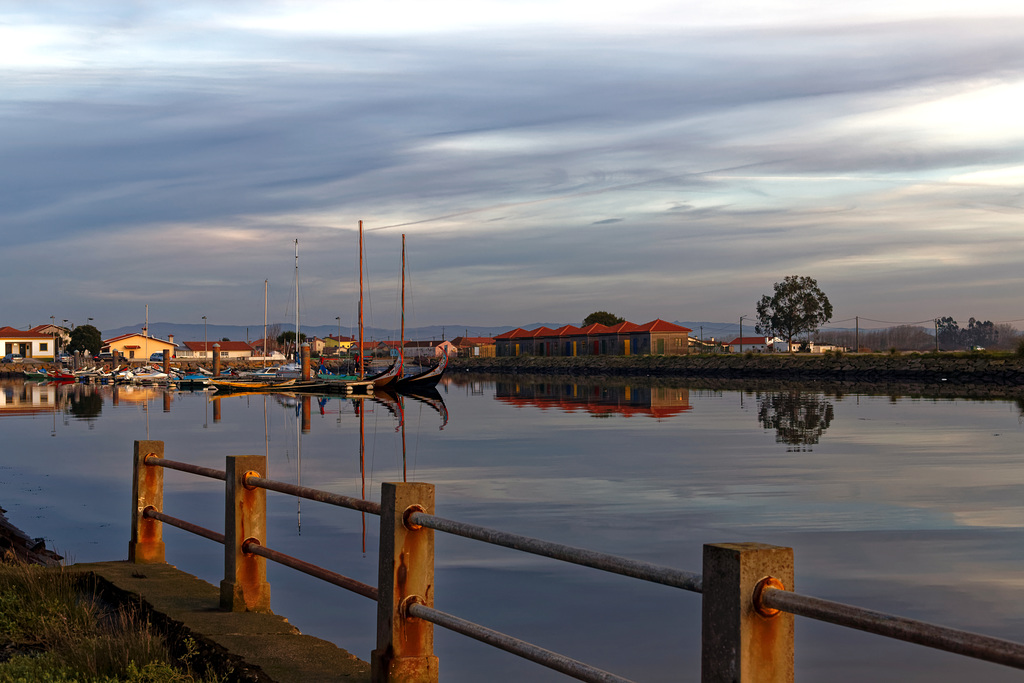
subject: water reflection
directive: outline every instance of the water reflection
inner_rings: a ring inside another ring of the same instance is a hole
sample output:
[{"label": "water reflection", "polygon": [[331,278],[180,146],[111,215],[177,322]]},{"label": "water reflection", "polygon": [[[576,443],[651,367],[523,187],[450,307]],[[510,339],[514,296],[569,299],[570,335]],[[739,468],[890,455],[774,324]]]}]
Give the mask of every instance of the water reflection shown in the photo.
[{"label": "water reflection", "polygon": [[585,411],[596,417],[627,416],[644,416],[660,419],[676,416],[691,410],[688,389],[679,387],[622,385],[593,382],[584,383],[570,382],[519,382],[497,381],[495,385],[496,390],[495,399],[514,406],[535,406],[545,409],[552,407],[568,412]]},{"label": "water reflection", "polygon": [[803,392],[795,391],[757,393],[758,419],[763,428],[776,431],[776,442],[788,444],[787,452],[812,451],[810,447],[819,443],[821,437],[831,424],[834,417],[834,408],[832,402],[822,394]]},{"label": "water reflection", "polygon": [[[165,441],[168,457],[220,469],[227,453],[267,453],[271,477],[355,497],[377,498],[380,481],[414,480],[435,483],[442,516],[699,572],[703,542],[755,541],[795,547],[801,592],[1024,641],[1024,581],[1024,470],[1020,466],[1019,406],[1010,400],[925,400],[794,385],[693,382],[686,387],[642,388],[635,382],[582,382],[577,378],[495,379],[464,375],[425,402],[412,397],[360,399],[271,395],[212,398],[208,394],[106,387],[53,387],[0,381],[0,414],[6,442],[0,452],[0,481],[10,520],[75,562],[123,559],[129,535],[131,441],[146,436]],[[437,539],[437,593],[439,607],[635,680],[655,682],[699,678],[699,599],[666,590],[440,534]],[[797,680],[950,682],[959,680],[1014,681],[1020,674],[906,645],[865,639],[805,620],[798,628]],[[268,532],[276,549],[366,582],[375,582],[375,525],[343,510],[284,496],[268,496]],[[303,631],[338,643],[365,658],[375,646],[374,610],[361,598],[325,589],[306,577],[276,566],[270,569],[275,610]],[[563,680],[440,632],[435,643],[448,683]],[[166,511],[211,529],[223,523],[223,495],[214,482],[168,473]],[[165,537],[173,564],[214,584],[222,579],[223,553],[208,541],[170,530]],[[71,418],[72,400],[93,417]],[[807,457],[798,451],[811,446],[826,457]]]}]

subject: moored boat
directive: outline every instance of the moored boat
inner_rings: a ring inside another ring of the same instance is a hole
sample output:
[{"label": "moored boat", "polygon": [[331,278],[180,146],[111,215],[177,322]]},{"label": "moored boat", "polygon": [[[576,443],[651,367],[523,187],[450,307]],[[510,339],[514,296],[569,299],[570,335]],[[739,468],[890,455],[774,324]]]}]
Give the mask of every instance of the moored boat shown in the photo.
[{"label": "moored boat", "polygon": [[409,389],[421,389],[427,387],[435,387],[443,375],[448,366],[448,356],[446,352],[441,358],[437,365],[419,373],[398,379],[395,385],[398,391],[403,391]]}]

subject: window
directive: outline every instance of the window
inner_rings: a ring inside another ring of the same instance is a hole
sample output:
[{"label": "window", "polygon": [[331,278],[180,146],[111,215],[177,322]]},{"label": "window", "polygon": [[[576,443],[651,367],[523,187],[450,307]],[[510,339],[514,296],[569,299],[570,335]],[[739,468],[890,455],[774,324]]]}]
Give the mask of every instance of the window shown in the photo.
[{"label": "window", "polygon": [[39,346],[40,351],[43,352],[48,350],[48,344],[45,342],[41,342]]}]

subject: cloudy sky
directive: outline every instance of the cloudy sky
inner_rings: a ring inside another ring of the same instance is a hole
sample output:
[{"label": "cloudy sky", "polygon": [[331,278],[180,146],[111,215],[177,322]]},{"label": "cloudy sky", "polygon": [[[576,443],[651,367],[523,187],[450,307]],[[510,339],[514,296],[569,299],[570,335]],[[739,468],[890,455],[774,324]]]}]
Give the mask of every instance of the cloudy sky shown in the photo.
[{"label": "cloudy sky", "polygon": [[302,323],[349,325],[357,314],[357,223],[364,220],[372,324],[396,327],[401,235],[407,233],[410,323],[514,327],[538,321],[577,322],[595,309],[609,310],[638,323],[653,319],[735,321],[787,274],[814,276],[833,302],[836,319],[914,322],[944,316],[1010,321],[1024,320],[1024,123],[1024,7],[1016,0],[826,3],[808,0],[749,2],[523,0],[179,2],[0,2],[0,265],[3,287],[0,323],[20,327],[65,318],[107,329],[150,321],[262,324],[264,280],[269,280],[269,318],[287,322],[294,314],[294,240],[298,238]]}]

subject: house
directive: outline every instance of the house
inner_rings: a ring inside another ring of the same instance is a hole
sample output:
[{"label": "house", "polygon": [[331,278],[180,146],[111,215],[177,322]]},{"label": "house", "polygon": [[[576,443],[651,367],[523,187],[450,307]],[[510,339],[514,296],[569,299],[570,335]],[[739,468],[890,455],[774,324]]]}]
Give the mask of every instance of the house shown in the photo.
[{"label": "house", "polygon": [[518,328],[494,337],[496,356],[538,355],[543,356],[618,355],[656,354],[673,355],[684,355],[689,353],[689,328],[657,319],[643,325],[639,325],[626,321],[610,326],[595,323],[582,328],[568,325],[553,329],[543,327],[529,331]]},{"label": "house", "polygon": [[163,340],[140,333],[128,333],[102,341],[101,351],[105,352],[116,353],[125,358],[134,359],[148,360],[152,354],[168,350],[173,358],[176,348],[174,342],[173,335],[169,335],[168,340]]},{"label": "house", "polygon": [[55,344],[54,351],[58,353],[69,345],[71,340],[69,329],[64,327],[53,324],[45,324],[32,327],[30,331],[54,337]]},{"label": "house", "polygon": [[179,348],[176,358],[187,360],[211,360],[215,350],[213,346],[218,345],[219,357],[223,359],[248,359],[256,355],[254,348],[248,343],[240,341],[191,341],[183,343],[183,347]]},{"label": "house", "polygon": [[429,358],[439,358],[444,355],[453,356],[457,355],[458,350],[450,341],[444,340],[438,341],[406,341],[404,348],[404,356],[406,359]]},{"label": "house", "polygon": [[[793,351],[795,352],[803,350],[813,354],[822,354],[828,351],[834,352],[839,351],[844,352],[848,350],[846,347],[829,344],[821,344],[814,342],[795,340],[793,342]],[[787,342],[779,339],[774,345],[775,352],[789,352],[789,346]]]},{"label": "house", "polygon": [[759,337],[738,337],[728,342],[729,352],[733,353],[746,352],[750,351],[756,353],[769,353],[778,350],[777,345],[783,342],[776,337],[769,337],[761,336]]},{"label": "house", "polygon": [[461,336],[454,338],[451,342],[456,349],[459,356],[485,357],[495,357],[495,342],[494,338],[488,337],[475,337]]},{"label": "house", "polygon": [[324,340],[324,350],[327,355],[339,355],[347,352],[351,345],[357,341],[354,338],[346,336],[338,336],[330,335]]},{"label": "house", "polygon": [[42,360],[53,360],[55,352],[55,338],[54,334],[48,334],[31,330],[24,331],[8,326],[2,326],[0,330],[0,355],[19,354],[26,358],[36,358]]},{"label": "house", "polygon": [[325,340],[314,335],[311,339],[307,337],[303,343],[309,344],[310,354],[314,356],[318,356],[322,355],[326,345]]}]

